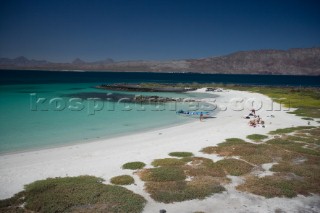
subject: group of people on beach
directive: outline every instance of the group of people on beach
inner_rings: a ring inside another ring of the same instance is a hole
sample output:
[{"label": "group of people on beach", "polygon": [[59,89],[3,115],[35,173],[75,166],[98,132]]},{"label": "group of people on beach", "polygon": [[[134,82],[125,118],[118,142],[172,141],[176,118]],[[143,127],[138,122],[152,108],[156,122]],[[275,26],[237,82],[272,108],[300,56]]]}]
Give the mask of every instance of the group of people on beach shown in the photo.
[{"label": "group of people on beach", "polygon": [[[252,109],[250,114],[244,118],[248,119],[252,119],[248,122],[249,126],[256,127],[259,125],[260,125],[264,128],[265,127],[265,123],[258,114],[257,116],[256,114],[256,110],[254,109]],[[253,119],[250,118],[254,117],[253,118]]]}]

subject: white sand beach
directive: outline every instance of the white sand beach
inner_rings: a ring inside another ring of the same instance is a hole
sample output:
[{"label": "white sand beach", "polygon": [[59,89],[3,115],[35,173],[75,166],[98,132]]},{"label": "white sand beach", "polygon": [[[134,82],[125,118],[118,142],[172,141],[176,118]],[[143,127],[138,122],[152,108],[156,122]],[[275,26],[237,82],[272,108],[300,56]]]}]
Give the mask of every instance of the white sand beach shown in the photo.
[{"label": "white sand beach", "polygon": [[[217,161],[220,157],[213,155],[207,155],[199,152],[203,147],[215,145],[222,142],[227,138],[235,137],[245,139],[248,134],[265,134],[274,129],[296,126],[308,125],[308,121],[287,113],[286,109],[278,110],[279,105],[275,103],[274,108],[271,112],[271,100],[262,94],[238,91],[224,91],[222,92],[209,92],[220,95],[215,102],[221,110],[227,108],[223,111],[219,110],[215,118],[206,119],[202,122],[195,118],[193,122],[177,126],[114,138],[96,141],[88,143],[36,151],[4,155],[0,156],[0,199],[7,198],[22,190],[24,185],[34,181],[51,177],[59,177],[85,175],[93,175],[105,179],[106,184],[114,176],[134,173],[130,170],[124,170],[120,167],[125,163],[132,161],[141,161],[146,163],[151,168],[151,163],[154,159],[168,157],[168,153],[175,151],[187,151],[192,152],[197,156],[203,156]],[[287,212],[298,212],[303,209],[309,212],[320,212],[320,197],[315,195],[307,197],[299,196],[291,199],[285,198],[277,198],[267,199],[263,197],[241,192],[235,190],[234,186],[242,182],[241,178],[232,177],[232,183],[226,186],[227,190],[220,194],[216,194],[204,200],[194,200],[170,204],[158,203],[152,200],[143,189],[143,182],[134,174],[136,184],[125,187],[144,196],[148,202],[143,212],[157,212],[161,209],[166,209],[168,213],[179,212],[192,212],[196,211],[211,212],[273,212],[278,208]],[[262,108],[256,112],[265,122],[265,127],[250,127],[247,119],[241,118],[249,112],[250,107],[241,110],[230,103],[231,98],[235,104],[235,98],[243,98],[244,102],[249,99],[261,100],[263,104]],[[315,121],[311,121],[310,125],[319,126]],[[204,88],[196,92],[205,92]]]}]

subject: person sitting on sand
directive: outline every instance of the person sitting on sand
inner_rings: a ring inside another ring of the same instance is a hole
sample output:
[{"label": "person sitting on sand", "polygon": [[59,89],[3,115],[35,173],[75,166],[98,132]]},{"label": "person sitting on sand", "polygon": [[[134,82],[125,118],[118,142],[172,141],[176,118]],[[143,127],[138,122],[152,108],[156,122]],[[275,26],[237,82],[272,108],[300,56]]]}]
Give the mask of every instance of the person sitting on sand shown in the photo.
[{"label": "person sitting on sand", "polygon": [[256,127],[256,121],[254,120],[250,120],[249,123],[250,126]]},{"label": "person sitting on sand", "polygon": [[259,124],[260,124],[261,120],[260,116],[257,116],[256,123]]}]

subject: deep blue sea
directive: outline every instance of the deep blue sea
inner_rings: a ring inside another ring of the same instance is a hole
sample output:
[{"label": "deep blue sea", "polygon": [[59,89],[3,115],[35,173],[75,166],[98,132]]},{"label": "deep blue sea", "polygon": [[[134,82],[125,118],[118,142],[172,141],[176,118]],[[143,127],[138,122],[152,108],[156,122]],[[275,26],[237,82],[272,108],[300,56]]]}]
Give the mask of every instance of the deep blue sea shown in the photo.
[{"label": "deep blue sea", "polygon": [[[113,137],[130,133],[139,132],[171,125],[175,125],[190,121],[190,119],[176,115],[175,111],[186,106],[169,103],[158,106],[150,104],[137,105],[130,103],[117,103],[106,100],[100,101],[85,99],[70,99],[78,94],[92,94],[112,92],[93,88],[99,84],[157,82],[164,83],[190,83],[194,82],[203,83],[225,83],[259,85],[272,85],[307,86],[320,87],[320,76],[294,76],[241,75],[176,74],[168,73],[90,72],[76,72],[28,71],[0,70],[0,154],[21,151],[46,148],[67,145],[75,143],[86,143],[96,139]],[[117,95],[156,95],[164,97],[185,98],[206,98],[215,96],[192,93],[151,93],[117,92]]]},{"label": "deep blue sea", "polygon": [[285,86],[308,86],[320,87],[320,76],[299,76],[277,75],[244,75],[222,74],[206,74],[184,73],[157,73],[135,72],[77,72],[55,71],[21,71],[9,70],[11,71],[0,70],[0,85],[9,84],[37,84],[60,83],[115,83],[120,82],[133,83],[150,82],[173,83],[190,83],[194,82],[203,83],[224,83],[239,84]]}]

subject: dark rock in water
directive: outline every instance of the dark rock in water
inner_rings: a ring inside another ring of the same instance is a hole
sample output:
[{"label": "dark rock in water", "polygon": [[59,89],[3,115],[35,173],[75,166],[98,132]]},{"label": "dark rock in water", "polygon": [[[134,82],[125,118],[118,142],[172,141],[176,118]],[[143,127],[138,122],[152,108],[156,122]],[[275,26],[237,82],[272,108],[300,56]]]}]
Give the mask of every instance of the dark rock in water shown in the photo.
[{"label": "dark rock in water", "polygon": [[85,88],[79,88],[75,87],[77,88],[69,88],[69,90],[81,90]]},{"label": "dark rock in water", "polygon": [[166,210],[164,209],[162,209],[158,212],[162,213],[166,213]]},{"label": "dark rock in water", "polygon": [[134,98],[134,102],[138,102],[145,103],[149,102],[150,103],[156,102],[160,103],[158,102],[164,103],[169,102],[173,102],[177,101],[177,99],[165,97],[155,96],[137,96]]},{"label": "dark rock in water", "polygon": [[134,99],[135,95],[126,94],[114,93],[108,93],[90,92],[83,92],[81,93],[75,93],[64,95],[64,97],[80,98],[83,99],[98,98],[102,100],[109,101],[118,101],[122,99],[124,99],[128,101],[128,102],[132,102]]},{"label": "dark rock in water", "polygon": [[162,87],[144,87],[137,84],[114,84],[110,85],[101,85],[96,87],[96,88],[103,89],[121,91],[128,91],[147,92],[181,92],[194,91],[195,89],[179,87],[168,86]]},{"label": "dark rock in water", "polygon": [[[129,94],[113,93],[109,93],[89,92],[83,92],[81,93],[75,93],[64,95],[62,96],[64,97],[68,97],[85,99],[98,98],[104,101],[116,102],[121,101],[121,102],[134,103],[160,103],[175,102],[179,101],[181,102],[184,100],[181,98],[176,98],[178,99],[165,97],[155,96],[140,96]],[[189,98],[188,102],[193,101],[195,101],[190,99]]]}]

